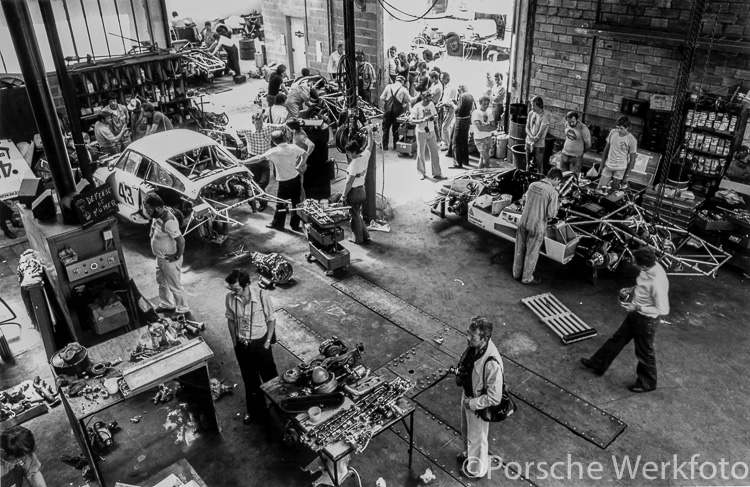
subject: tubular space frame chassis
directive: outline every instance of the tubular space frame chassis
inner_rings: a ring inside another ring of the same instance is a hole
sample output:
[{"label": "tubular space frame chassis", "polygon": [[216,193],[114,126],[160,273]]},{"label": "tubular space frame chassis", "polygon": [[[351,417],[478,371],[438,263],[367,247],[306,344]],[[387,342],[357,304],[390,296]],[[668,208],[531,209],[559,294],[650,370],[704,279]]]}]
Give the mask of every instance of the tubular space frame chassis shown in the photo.
[{"label": "tubular space frame chassis", "polygon": [[[685,229],[663,223],[655,215],[632,202],[628,202],[601,218],[595,218],[567,209],[567,213],[572,216],[565,219],[578,235],[591,238],[599,242],[606,241],[600,236],[607,231],[626,247],[621,257],[625,254],[632,258],[632,253],[627,243],[632,242],[653,248],[660,262],[664,265],[668,275],[697,276],[710,276],[715,278],[719,268],[731,258],[731,254],[716,246],[699,238]],[[622,226],[633,227],[638,229],[650,226],[662,235],[667,235],[672,245],[661,245],[653,238],[647,241],[632,233],[623,230]],[[698,245],[698,253],[678,254],[689,242]],[[622,214],[632,210],[636,216],[627,218]],[[611,270],[614,270],[623,259],[619,258]],[[646,217],[659,222],[651,224],[647,222]]]},{"label": "tubular space frame chassis", "polygon": [[[568,215],[566,221],[579,236],[589,238],[599,242],[605,241],[601,236],[605,230],[614,234],[620,243],[634,242],[651,247],[669,275],[716,277],[719,268],[733,256],[723,249],[712,244],[691,233],[687,230],[663,223],[656,215],[629,201],[624,205],[601,218],[595,218],[569,209],[565,210]],[[640,228],[650,226],[661,234],[668,234],[674,244],[668,248],[656,245],[622,229],[618,225]],[[433,213],[444,218],[444,204],[451,197],[459,197],[470,200],[476,197],[473,190],[461,192],[450,187],[443,190],[441,194],[428,203],[432,208]],[[471,180],[477,183],[485,183],[512,170],[504,169],[477,169],[460,175],[452,180]],[[677,255],[689,242],[698,245],[697,252]],[[621,254],[615,264],[610,270],[615,270],[624,255],[633,258],[628,245],[624,245],[625,249]],[[635,218],[624,215],[627,211],[635,211]],[[646,217],[659,223],[649,224]]]}]

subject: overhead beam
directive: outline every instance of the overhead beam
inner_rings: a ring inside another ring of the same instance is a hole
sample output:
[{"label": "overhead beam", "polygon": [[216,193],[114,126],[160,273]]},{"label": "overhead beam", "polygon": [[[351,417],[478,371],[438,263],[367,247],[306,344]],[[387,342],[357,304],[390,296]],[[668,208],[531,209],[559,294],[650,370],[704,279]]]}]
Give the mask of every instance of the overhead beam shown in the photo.
[{"label": "overhead beam", "polygon": [[[587,27],[576,28],[576,33],[581,35],[598,36],[605,39],[614,40],[624,40],[640,42],[654,42],[671,47],[679,47],[684,45],[686,41],[685,37],[673,33],[629,27],[616,26],[602,23],[594,23]],[[722,37],[712,39],[708,37],[703,36],[698,38],[697,48],[707,49],[710,44],[713,51],[717,51],[733,53],[750,54],[750,39],[746,38],[733,39]]]}]

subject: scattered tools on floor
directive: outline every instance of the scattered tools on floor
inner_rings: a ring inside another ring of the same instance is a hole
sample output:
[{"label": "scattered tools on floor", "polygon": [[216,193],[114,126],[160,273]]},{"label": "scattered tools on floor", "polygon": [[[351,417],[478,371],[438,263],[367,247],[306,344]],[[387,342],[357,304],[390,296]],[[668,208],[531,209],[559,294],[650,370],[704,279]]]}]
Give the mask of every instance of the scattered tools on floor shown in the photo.
[{"label": "scattered tools on floor", "polygon": [[174,398],[175,392],[164,384],[163,383],[158,386],[158,390],[156,394],[152,399],[152,403],[156,404],[169,402],[170,400]]},{"label": "scattered tools on floor", "polygon": [[237,384],[230,386],[222,384],[224,380],[220,381],[214,378],[210,378],[210,384],[211,392],[213,401],[217,401],[226,395],[233,395],[234,389],[237,385]]}]

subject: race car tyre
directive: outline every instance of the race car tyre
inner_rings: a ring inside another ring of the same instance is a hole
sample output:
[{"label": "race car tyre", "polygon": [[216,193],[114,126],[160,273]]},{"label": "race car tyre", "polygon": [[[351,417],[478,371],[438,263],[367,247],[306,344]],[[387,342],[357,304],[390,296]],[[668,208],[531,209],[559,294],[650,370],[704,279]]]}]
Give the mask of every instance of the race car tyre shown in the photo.
[{"label": "race car tyre", "polygon": [[451,56],[462,56],[462,46],[461,42],[459,38],[456,34],[450,34],[446,39],[446,47],[447,53]]}]

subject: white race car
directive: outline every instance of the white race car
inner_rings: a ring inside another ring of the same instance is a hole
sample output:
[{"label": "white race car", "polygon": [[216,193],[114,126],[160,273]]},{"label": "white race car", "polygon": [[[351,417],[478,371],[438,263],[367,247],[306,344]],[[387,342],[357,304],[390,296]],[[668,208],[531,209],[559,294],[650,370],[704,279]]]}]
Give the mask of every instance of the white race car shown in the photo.
[{"label": "white race car", "polygon": [[264,192],[253,180],[251,171],[212,138],[193,131],[179,129],[151,135],[132,143],[121,153],[104,160],[94,174],[95,183],[99,185],[108,184],[112,186],[119,209],[119,215],[126,220],[141,224],[149,223],[142,210],[142,202],[148,192],[157,192],[178,219],[185,235],[197,229],[202,237],[214,237],[218,234],[225,233],[229,226],[245,225],[229,216],[230,210],[249,203],[255,209],[255,201],[283,202],[277,198]]}]

